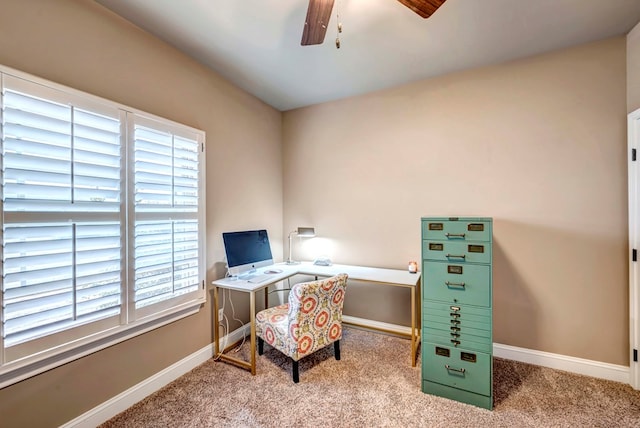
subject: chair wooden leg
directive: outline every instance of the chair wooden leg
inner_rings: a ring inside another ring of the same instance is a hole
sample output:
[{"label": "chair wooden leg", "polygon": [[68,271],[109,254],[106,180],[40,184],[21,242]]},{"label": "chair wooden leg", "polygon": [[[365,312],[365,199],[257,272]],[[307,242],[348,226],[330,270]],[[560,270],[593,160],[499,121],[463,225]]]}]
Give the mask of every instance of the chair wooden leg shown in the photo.
[{"label": "chair wooden leg", "polygon": [[258,337],[258,355],[262,355],[263,354],[264,340],[262,338]]},{"label": "chair wooden leg", "polygon": [[334,342],[334,350],[335,358],[336,360],[340,360],[340,349],[339,340],[338,340]]},{"label": "chair wooden leg", "polygon": [[292,371],[293,381],[294,383],[298,383],[299,381],[299,362],[297,361],[292,360]]}]

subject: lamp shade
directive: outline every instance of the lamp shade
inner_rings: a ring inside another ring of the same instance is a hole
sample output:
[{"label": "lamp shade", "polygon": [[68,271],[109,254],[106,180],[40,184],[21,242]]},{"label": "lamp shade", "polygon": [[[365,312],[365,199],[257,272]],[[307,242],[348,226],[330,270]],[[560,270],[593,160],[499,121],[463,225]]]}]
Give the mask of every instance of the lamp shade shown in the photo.
[{"label": "lamp shade", "polygon": [[314,237],[315,235],[315,229],[312,227],[298,227],[297,230],[297,235],[301,237]]},{"label": "lamp shade", "polygon": [[300,263],[292,259],[292,236],[297,235],[300,237],[315,237],[315,229],[312,227],[298,227],[297,230],[292,231],[289,235],[288,240],[289,238],[289,257],[286,262],[288,264],[297,264]]}]

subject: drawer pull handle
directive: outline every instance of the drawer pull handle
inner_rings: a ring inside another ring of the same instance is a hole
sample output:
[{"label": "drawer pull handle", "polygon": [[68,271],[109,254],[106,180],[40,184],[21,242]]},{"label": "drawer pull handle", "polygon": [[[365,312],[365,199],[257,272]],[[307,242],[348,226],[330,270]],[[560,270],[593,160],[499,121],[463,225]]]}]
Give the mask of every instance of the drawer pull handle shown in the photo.
[{"label": "drawer pull handle", "polygon": [[452,332],[449,334],[453,337],[458,338],[460,337],[460,334],[456,332]]},{"label": "drawer pull handle", "polygon": [[460,327],[453,326],[449,328],[451,329],[450,330],[455,332],[459,332],[461,330]]},{"label": "drawer pull handle", "polygon": [[454,344],[457,348],[458,344],[459,346],[461,342],[458,340],[453,339],[449,341]]},{"label": "drawer pull handle", "polygon": [[458,319],[453,319],[449,321],[452,323],[450,324],[454,324],[458,325],[462,322]]},{"label": "drawer pull handle", "polygon": [[454,368],[450,367],[448,364],[444,367],[449,371],[453,371],[458,372],[462,374],[464,374],[466,370],[465,368]]},{"label": "drawer pull handle", "polygon": [[453,233],[446,233],[445,235],[447,238],[452,237],[459,237],[464,238],[466,234],[464,233],[455,234]]},{"label": "drawer pull handle", "polygon": [[465,283],[463,282],[459,283],[447,281],[446,280],[445,285],[448,287],[458,287],[465,288]]},{"label": "drawer pull handle", "polygon": [[466,259],[466,255],[462,254],[463,255],[456,255],[447,253],[445,257],[450,258],[459,258]]},{"label": "drawer pull handle", "polygon": [[461,316],[461,314],[459,313],[454,312],[450,313],[451,318],[452,317],[456,317],[457,318]]}]

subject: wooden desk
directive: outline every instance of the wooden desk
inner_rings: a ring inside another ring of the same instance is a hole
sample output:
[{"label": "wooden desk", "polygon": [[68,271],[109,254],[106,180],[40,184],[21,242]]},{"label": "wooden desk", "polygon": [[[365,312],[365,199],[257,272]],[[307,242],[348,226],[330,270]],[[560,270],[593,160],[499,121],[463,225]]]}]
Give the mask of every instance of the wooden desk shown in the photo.
[{"label": "wooden desk", "polygon": [[[267,290],[269,286],[298,274],[319,277],[329,277],[342,273],[346,273],[350,280],[355,280],[409,288],[411,292],[411,331],[409,335],[411,342],[411,363],[415,368],[420,337],[417,304],[417,298],[420,288],[420,273],[410,273],[405,270],[400,270],[337,264],[329,266],[317,266],[310,262],[304,262],[294,265],[289,265],[281,263],[259,269],[257,274],[261,274],[270,269],[281,269],[281,273],[271,274],[269,278],[263,282],[256,284],[243,280],[228,278],[212,281],[214,301],[215,355],[222,360],[249,370],[255,375],[255,352],[256,348],[255,325],[255,302],[256,292],[264,289],[265,297],[265,307],[268,306]],[[248,292],[250,296],[250,362],[241,360],[222,353],[219,348],[218,317],[219,302],[218,297],[218,287],[237,291]]]}]

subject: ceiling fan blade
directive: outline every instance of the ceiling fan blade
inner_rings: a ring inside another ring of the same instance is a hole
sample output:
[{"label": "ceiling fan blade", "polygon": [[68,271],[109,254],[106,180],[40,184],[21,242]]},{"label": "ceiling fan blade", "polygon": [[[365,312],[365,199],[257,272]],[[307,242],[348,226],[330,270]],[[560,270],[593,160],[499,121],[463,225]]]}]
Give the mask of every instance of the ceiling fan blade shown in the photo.
[{"label": "ceiling fan blade", "polygon": [[432,15],[446,0],[397,0],[401,3],[425,19]]},{"label": "ceiling fan blade", "polygon": [[334,0],[309,0],[308,8],[302,36],[301,45],[305,46],[323,43],[334,2]]}]

